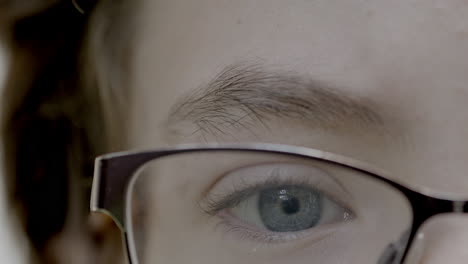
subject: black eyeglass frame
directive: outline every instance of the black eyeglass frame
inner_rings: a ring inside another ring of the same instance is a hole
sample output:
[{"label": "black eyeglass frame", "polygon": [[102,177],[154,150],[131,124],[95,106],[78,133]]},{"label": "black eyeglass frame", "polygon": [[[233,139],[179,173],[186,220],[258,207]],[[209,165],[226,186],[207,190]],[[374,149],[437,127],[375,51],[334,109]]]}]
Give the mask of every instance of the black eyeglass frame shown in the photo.
[{"label": "black eyeglass frame", "polygon": [[91,200],[91,211],[103,213],[111,217],[120,229],[122,233],[128,259],[130,264],[138,264],[134,242],[130,238],[133,231],[128,221],[131,217],[127,206],[130,202],[130,191],[137,178],[138,170],[147,163],[158,158],[182,153],[199,152],[228,151],[251,152],[290,155],[295,157],[308,158],[342,166],[361,172],[369,177],[376,179],[393,187],[405,195],[411,206],[413,213],[413,223],[404,240],[406,246],[400,247],[397,240],[390,248],[390,252],[386,252],[378,264],[389,263],[393,264],[402,263],[405,259],[418,230],[426,220],[438,214],[451,213],[468,213],[468,199],[450,199],[451,194],[435,193],[426,189],[419,189],[405,186],[386,177],[386,173],[363,162],[339,155],[315,149],[295,146],[274,144],[252,143],[250,144],[206,144],[182,145],[170,148],[145,151],[112,153],[96,158]]}]

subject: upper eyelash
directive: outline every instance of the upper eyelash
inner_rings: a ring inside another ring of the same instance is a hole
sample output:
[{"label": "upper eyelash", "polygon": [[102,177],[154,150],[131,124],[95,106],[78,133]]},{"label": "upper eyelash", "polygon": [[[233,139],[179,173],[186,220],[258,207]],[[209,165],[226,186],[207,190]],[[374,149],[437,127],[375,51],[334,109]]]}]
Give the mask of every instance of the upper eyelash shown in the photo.
[{"label": "upper eyelash", "polygon": [[307,179],[299,180],[293,177],[285,178],[283,179],[279,178],[279,175],[273,175],[265,181],[261,182],[257,182],[252,184],[244,182],[235,185],[233,189],[229,194],[225,195],[215,196],[211,195],[204,199],[200,204],[203,211],[209,215],[215,215],[219,212],[223,210],[228,208],[232,208],[236,206],[241,202],[250,197],[255,193],[263,190],[287,185],[288,186],[302,186],[306,185],[315,188],[319,185],[319,183],[311,184]]}]

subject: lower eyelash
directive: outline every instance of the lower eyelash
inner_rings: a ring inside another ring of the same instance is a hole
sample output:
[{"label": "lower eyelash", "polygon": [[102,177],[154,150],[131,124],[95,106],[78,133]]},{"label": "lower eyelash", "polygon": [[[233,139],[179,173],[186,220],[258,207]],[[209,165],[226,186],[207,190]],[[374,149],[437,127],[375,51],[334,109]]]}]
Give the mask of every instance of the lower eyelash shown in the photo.
[{"label": "lower eyelash", "polygon": [[[256,227],[252,227],[239,221],[237,221],[231,216],[227,213],[222,212],[218,216],[220,217],[221,221],[217,224],[217,228],[221,228],[224,234],[233,234],[242,240],[247,240],[255,242],[268,244],[284,242],[290,240],[281,237],[281,235],[273,233],[267,230],[262,231],[253,229]],[[293,240],[297,235],[292,235]]]},{"label": "lower eyelash", "polygon": [[[280,244],[309,237],[311,232],[318,232],[316,231],[307,230],[295,232],[274,232],[266,230],[261,230],[237,220],[229,212],[223,211],[216,215],[222,220],[215,227],[222,229],[223,234],[232,234],[236,236],[241,240],[251,241],[267,245],[271,245]],[[325,238],[335,231],[336,229],[332,224],[328,228],[326,227],[316,235],[312,242],[315,243]]]}]

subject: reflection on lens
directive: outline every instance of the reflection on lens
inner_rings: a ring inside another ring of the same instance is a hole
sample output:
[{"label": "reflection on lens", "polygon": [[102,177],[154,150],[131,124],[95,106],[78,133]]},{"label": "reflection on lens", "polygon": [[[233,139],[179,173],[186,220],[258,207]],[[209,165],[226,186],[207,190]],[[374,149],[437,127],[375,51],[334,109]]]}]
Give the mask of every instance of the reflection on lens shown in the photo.
[{"label": "reflection on lens", "polygon": [[128,209],[129,239],[140,264],[159,263],[320,263],[348,263],[375,264],[389,245],[397,241],[401,242],[412,221],[412,212],[408,201],[399,191],[386,183],[355,169],[312,158],[258,151],[222,151],[210,150],[175,154],[153,160],[140,169],[135,182],[131,187]]}]

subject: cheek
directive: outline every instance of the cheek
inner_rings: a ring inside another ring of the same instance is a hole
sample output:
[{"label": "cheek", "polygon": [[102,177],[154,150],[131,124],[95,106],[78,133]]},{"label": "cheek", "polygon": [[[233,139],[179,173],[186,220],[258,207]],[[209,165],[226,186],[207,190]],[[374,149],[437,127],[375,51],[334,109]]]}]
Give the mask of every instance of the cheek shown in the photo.
[{"label": "cheek", "polygon": [[468,252],[467,248],[468,242],[468,216],[451,214],[449,215],[436,216],[426,222],[419,231],[418,239],[414,242],[409,255],[412,260],[418,263],[431,264],[442,263],[459,264],[466,263],[466,259],[468,258]]}]

